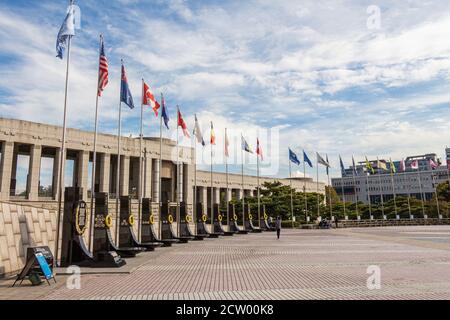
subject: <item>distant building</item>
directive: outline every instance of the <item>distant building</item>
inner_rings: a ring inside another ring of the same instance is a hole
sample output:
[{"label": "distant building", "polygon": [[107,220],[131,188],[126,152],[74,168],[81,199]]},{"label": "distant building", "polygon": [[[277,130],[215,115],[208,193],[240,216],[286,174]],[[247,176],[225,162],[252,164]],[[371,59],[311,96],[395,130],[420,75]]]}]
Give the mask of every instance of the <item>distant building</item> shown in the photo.
[{"label": "distant building", "polygon": [[[421,199],[421,190],[425,200],[429,200],[433,198],[437,184],[448,181],[450,176],[445,161],[436,169],[432,170],[430,166],[430,159],[438,164],[442,163],[435,153],[405,157],[405,163],[406,167],[404,172],[400,172],[400,165],[401,161],[393,161],[396,173],[391,176],[391,167],[389,159],[379,159],[386,164],[387,170],[377,167],[377,160],[369,160],[376,174],[369,174],[365,162],[358,162],[355,167],[346,168],[341,178],[332,178],[332,185],[342,200],[345,196],[345,201],[352,202],[360,201],[367,204],[369,203],[369,196],[372,203],[380,203],[382,196],[384,201],[388,201],[393,198],[395,193],[398,196],[409,196]],[[411,163],[417,159],[419,166],[419,170],[415,170],[411,168]],[[446,148],[446,153],[447,159],[450,160],[450,148]]]}]

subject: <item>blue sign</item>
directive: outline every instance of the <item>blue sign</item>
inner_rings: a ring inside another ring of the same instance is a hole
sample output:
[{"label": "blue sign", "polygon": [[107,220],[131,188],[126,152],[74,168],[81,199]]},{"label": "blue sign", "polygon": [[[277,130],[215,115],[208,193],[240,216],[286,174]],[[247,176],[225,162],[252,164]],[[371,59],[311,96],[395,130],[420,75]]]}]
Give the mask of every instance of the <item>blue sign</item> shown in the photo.
[{"label": "blue sign", "polygon": [[42,270],[44,275],[47,280],[53,278],[53,274],[45,258],[42,253],[36,253],[35,256]]}]

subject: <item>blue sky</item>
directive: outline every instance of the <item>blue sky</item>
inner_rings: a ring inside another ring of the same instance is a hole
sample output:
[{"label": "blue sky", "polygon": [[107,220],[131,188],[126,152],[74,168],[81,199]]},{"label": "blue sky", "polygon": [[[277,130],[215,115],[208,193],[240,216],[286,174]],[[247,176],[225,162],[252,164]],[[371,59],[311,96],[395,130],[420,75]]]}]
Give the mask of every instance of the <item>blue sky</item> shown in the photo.
[{"label": "blue sky", "polygon": [[[224,127],[237,137],[242,130],[254,148],[257,134],[263,136],[271,128],[274,139],[260,139],[267,158],[263,164],[262,175],[287,176],[287,147],[291,146],[299,154],[303,148],[313,157],[313,152],[328,153],[333,166],[332,175],[338,175],[338,153],[348,165],[353,153],[359,161],[365,156],[397,159],[413,154],[436,152],[441,156],[449,143],[450,65],[450,3],[446,1],[256,1],[197,1],[79,0],[82,25],[73,41],[69,101],[69,127],[93,130],[98,53],[98,35],[103,32],[110,68],[110,82],[100,102],[100,132],[115,133],[117,129],[120,59],[124,59],[135,102],[140,100],[140,81],[143,76],[158,96],[162,90],[167,98],[174,129],[175,105],[179,104],[191,131],[195,112],[206,136],[210,120],[214,121],[219,151],[222,147]],[[66,1],[16,1],[2,0],[0,7],[0,116],[61,125],[62,120],[65,62],[55,58],[55,38],[66,11]],[[139,110],[124,110],[123,133],[137,135],[139,126]],[[381,11],[381,29],[367,29],[368,5],[377,4]],[[158,122],[150,111],[146,111],[145,135],[157,135]],[[280,161],[279,171],[269,170],[270,162]],[[239,172],[241,166],[231,166],[232,171]],[[250,165],[247,172],[254,172],[255,165]],[[174,130],[164,134],[174,138]],[[223,166],[217,163],[216,170],[222,170]]]}]

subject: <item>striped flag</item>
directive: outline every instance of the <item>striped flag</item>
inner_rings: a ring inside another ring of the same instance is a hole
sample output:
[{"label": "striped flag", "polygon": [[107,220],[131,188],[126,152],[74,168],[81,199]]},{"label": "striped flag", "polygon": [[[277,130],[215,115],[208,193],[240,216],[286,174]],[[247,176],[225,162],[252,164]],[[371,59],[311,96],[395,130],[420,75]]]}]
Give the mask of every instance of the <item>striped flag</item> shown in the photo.
[{"label": "striped flag", "polygon": [[288,147],[289,155],[289,160],[294,163],[298,165],[300,165],[300,161],[298,159],[297,155],[289,148]]},{"label": "striped flag", "polygon": [[103,36],[101,36],[101,40],[100,51],[99,60],[98,89],[98,94],[99,98],[101,96],[104,89],[108,83],[108,63],[107,59],[105,55],[104,46]]}]

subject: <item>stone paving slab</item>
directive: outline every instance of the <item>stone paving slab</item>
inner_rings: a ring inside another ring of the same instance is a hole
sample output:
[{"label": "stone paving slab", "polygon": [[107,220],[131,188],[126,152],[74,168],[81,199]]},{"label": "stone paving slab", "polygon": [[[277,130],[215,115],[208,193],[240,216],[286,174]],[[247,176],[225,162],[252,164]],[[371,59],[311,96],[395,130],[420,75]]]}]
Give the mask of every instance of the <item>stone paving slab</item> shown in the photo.
[{"label": "stone paving slab", "polygon": [[[364,229],[314,230],[283,230],[279,241],[273,233],[242,235],[179,245],[168,248],[159,248],[154,252],[144,253],[127,272],[120,274],[110,273],[81,275],[81,290],[70,290],[65,286],[66,276],[57,276],[58,284],[50,286],[7,288],[11,280],[0,281],[0,299],[115,299],[213,299],[218,300],[269,299],[349,299],[450,299],[450,240],[450,226],[413,226]],[[381,289],[372,290],[367,289],[367,268],[372,265],[379,266],[381,271]]]}]

